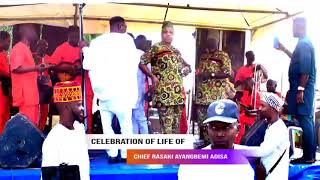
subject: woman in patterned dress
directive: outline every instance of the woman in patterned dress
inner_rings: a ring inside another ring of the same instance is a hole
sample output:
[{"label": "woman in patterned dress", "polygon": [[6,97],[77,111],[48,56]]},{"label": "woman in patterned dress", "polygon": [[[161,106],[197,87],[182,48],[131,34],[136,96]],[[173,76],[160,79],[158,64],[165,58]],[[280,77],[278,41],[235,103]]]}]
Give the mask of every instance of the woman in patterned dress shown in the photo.
[{"label": "woman in patterned dress", "polygon": [[[183,81],[182,77],[191,72],[190,66],[184,61],[179,50],[172,46],[172,42],[174,34],[174,30],[173,26],[171,22],[167,21],[163,23],[161,37],[162,37],[162,41],[153,45],[146,53],[141,56],[140,69],[148,76],[152,79],[153,104],[158,110],[160,120],[161,130],[163,134],[180,134],[180,120],[182,112],[184,105],[184,99],[183,92],[184,94]],[[147,64],[151,63],[151,71],[149,71]]]}]

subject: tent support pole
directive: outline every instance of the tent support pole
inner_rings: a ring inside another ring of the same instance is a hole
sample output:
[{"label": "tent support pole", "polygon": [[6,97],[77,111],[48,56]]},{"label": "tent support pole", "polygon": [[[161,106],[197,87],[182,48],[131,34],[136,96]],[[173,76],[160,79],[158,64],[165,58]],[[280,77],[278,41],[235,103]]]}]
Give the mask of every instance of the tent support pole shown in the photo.
[{"label": "tent support pole", "polygon": [[74,19],[72,20],[74,20],[73,25],[76,26],[79,24],[77,22],[78,18],[79,14],[78,16],[79,5],[77,4],[74,5],[75,7]]},{"label": "tent support pole", "polygon": [[167,15],[169,8],[170,4],[168,2],[168,6],[167,6],[164,18],[164,21],[166,21]]},{"label": "tent support pole", "polygon": [[[86,85],[85,80],[86,82],[85,75],[85,71],[82,67],[82,94],[83,99],[84,115],[84,119],[83,119],[86,130],[87,132],[89,128],[88,125],[88,120],[87,107],[86,96],[87,98],[86,91]],[[83,22],[83,9],[85,5],[85,3],[78,5],[79,13],[79,25],[80,41],[83,41],[84,39]],[[81,50],[80,54],[80,58],[83,65],[83,55]]]}]

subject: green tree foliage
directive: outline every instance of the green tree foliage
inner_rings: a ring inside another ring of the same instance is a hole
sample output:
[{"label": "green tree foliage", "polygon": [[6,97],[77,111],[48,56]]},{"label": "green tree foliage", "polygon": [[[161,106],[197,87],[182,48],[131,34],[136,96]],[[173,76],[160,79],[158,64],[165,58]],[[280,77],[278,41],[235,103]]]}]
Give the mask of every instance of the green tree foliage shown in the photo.
[{"label": "green tree foliage", "polygon": [[10,51],[12,46],[12,42],[13,34],[12,35],[13,26],[0,26],[0,31],[6,31],[10,34],[11,42],[10,48],[9,51]]},{"label": "green tree foliage", "polygon": [[11,36],[12,34],[12,32],[13,26],[0,26],[0,31],[6,31],[10,33]]},{"label": "green tree foliage", "polygon": [[85,40],[89,42],[90,42],[98,36],[100,35],[98,34],[85,34],[84,37]]}]

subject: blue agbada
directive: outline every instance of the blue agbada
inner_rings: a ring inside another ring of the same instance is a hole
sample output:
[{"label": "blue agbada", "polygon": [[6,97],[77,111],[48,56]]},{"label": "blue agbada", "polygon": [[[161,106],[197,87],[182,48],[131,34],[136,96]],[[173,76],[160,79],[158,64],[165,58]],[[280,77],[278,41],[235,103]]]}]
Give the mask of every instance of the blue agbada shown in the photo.
[{"label": "blue agbada", "polygon": [[[315,90],[316,74],[315,53],[313,45],[309,39],[305,37],[300,39],[294,51],[292,56],[291,61],[289,68],[289,77],[290,89],[288,95],[288,108],[289,114],[294,115],[305,115],[312,116],[314,112],[314,102]],[[300,82],[300,74],[305,74],[310,75],[304,91],[304,104],[297,104],[296,100],[296,96]]]}]

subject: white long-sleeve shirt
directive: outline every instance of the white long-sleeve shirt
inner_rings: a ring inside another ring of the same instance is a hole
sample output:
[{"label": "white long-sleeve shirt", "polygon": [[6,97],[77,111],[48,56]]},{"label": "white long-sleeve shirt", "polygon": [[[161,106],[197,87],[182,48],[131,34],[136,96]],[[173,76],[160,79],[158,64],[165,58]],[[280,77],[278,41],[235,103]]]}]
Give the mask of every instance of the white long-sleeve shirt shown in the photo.
[{"label": "white long-sleeve shirt", "polygon": [[248,147],[250,150],[254,150],[254,156],[261,157],[262,164],[265,166],[267,173],[277,161],[287,148],[286,152],[279,163],[273,171],[266,179],[269,180],[279,180],[279,179],[283,180],[288,179],[289,163],[289,146],[290,146],[288,130],[286,126],[283,121],[279,119],[268,127],[265,134],[263,143],[258,147]]},{"label": "white long-sleeve shirt", "polygon": [[84,58],[83,68],[89,71],[89,74],[93,90],[98,99],[102,101],[108,102],[109,105],[113,107],[119,107],[123,108],[125,106],[132,108],[135,106],[138,97],[137,88],[137,74],[139,63],[138,53],[132,38],[128,34],[114,33],[107,33],[98,37],[92,41],[89,48],[83,48]]},{"label": "white long-sleeve shirt", "polygon": [[[146,92],[146,84],[145,84],[147,76],[138,68],[137,77],[138,94],[138,98],[134,109],[143,109],[144,107],[144,96]],[[140,57],[145,53],[141,50],[137,49],[138,57],[140,62]],[[147,65],[150,71],[151,71],[151,65],[149,64]],[[149,77],[148,80],[148,84],[152,84],[149,81]]]},{"label": "white long-sleeve shirt", "polygon": [[[144,95],[146,91],[145,90],[146,87],[145,86],[146,75],[139,69],[138,68],[137,76],[137,80],[138,94],[137,103],[136,101],[135,109],[143,109],[144,99]],[[141,50],[137,49],[137,51],[138,57],[140,61],[140,57],[145,53]]]},{"label": "white long-sleeve shirt", "polygon": [[53,127],[43,143],[42,150],[43,157],[42,158],[42,167],[58,166],[63,163],[70,165],[78,165],[80,173],[81,180],[90,180],[90,165],[88,152],[87,139],[85,133],[84,125],[79,123],[78,121],[75,121],[74,126],[74,130],[71,130],[59,123]]},{"label": "white long-sleeve shirt", "polygon": [[[215,179],[232,180],[236,179],[247,180],[254,180],[254,171],[249,163],[247,164],[233,165],[227,164],[223,165],[219,164],[210,164],[202,165],[198,164],[194,165],[180,165],[178,173],[178,179],[181,180],[195,180],[196,178]],[[234,144],[234,149],[245,149],[240,145]],[[210,145],[203,149],[211,149],[211,145]]]}]

